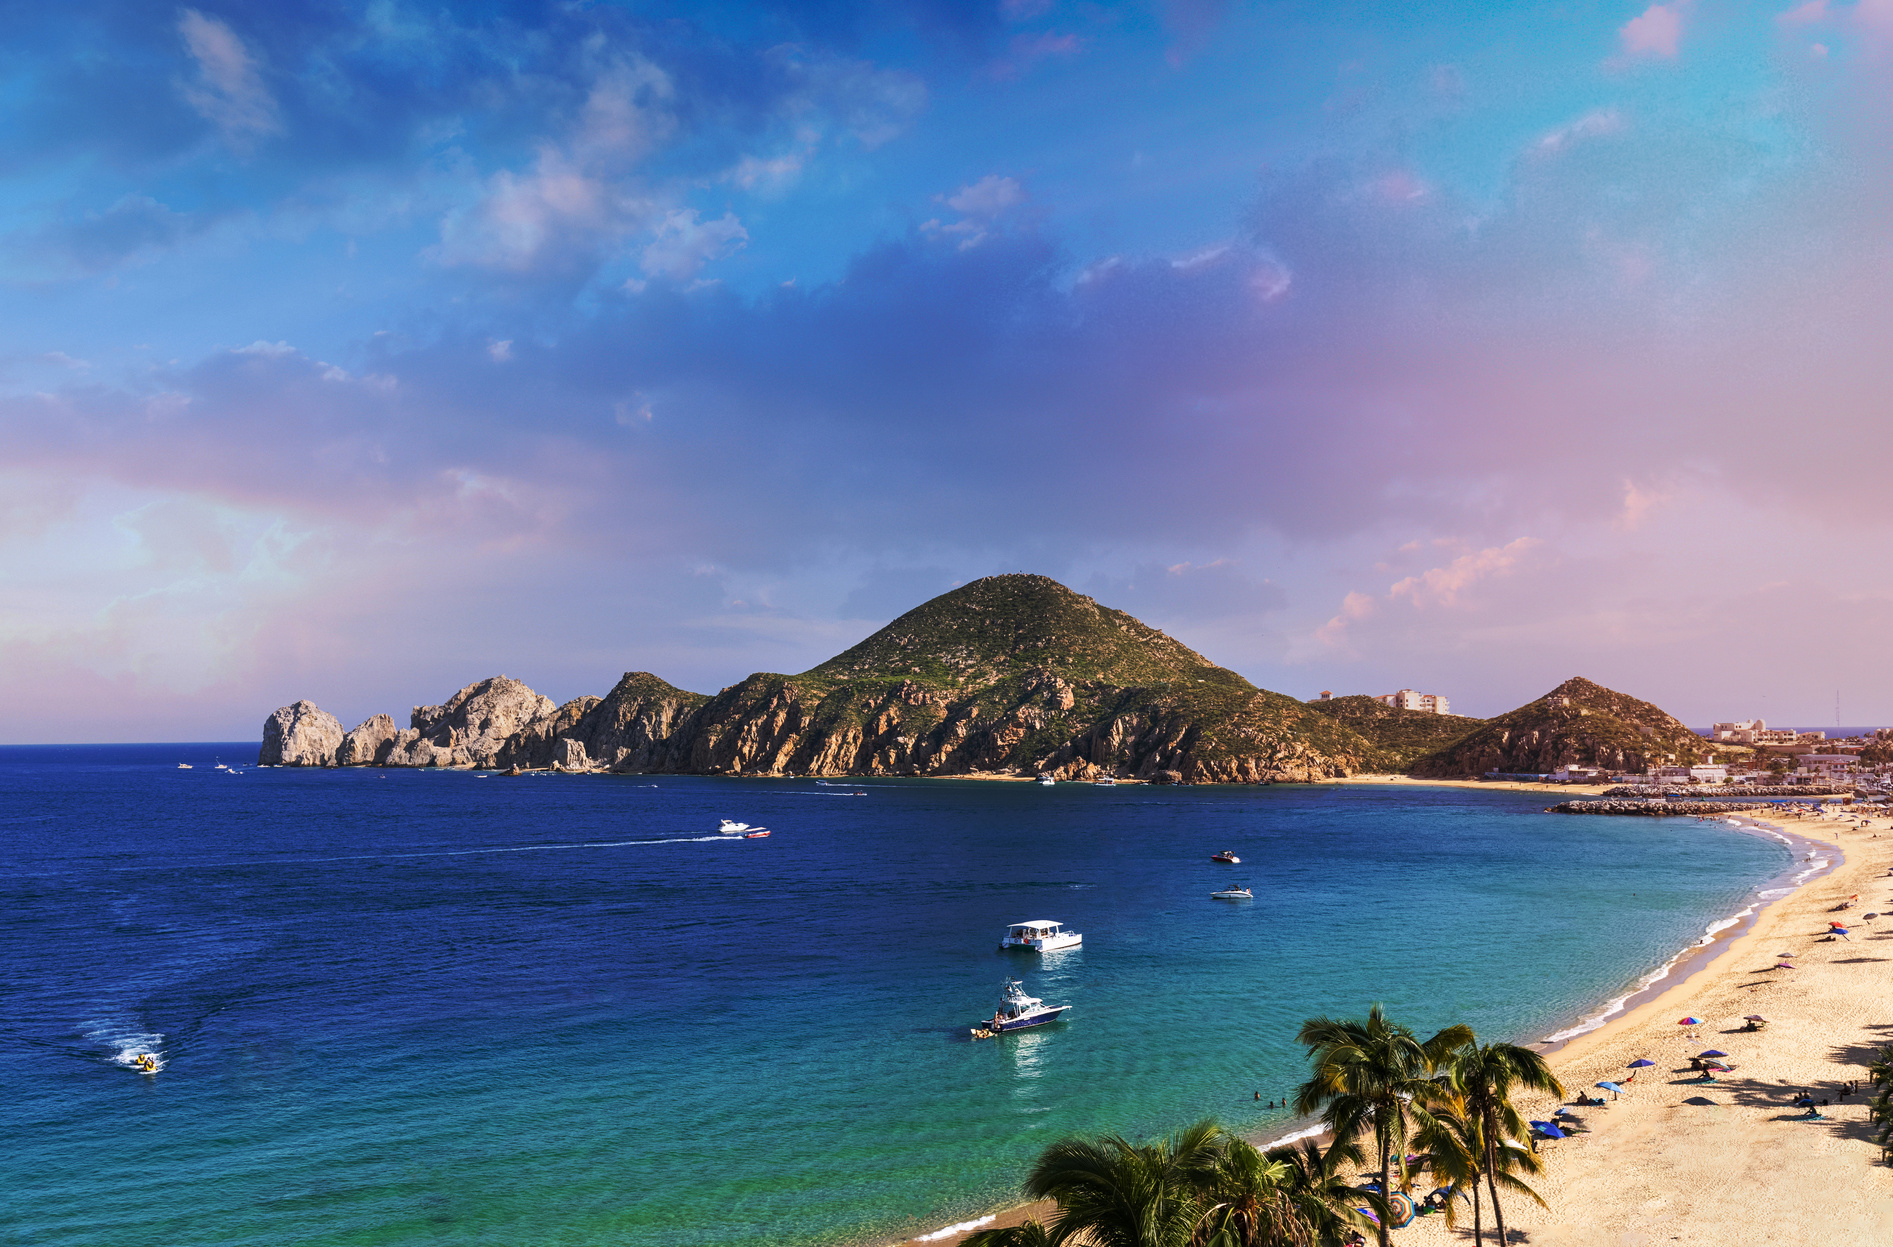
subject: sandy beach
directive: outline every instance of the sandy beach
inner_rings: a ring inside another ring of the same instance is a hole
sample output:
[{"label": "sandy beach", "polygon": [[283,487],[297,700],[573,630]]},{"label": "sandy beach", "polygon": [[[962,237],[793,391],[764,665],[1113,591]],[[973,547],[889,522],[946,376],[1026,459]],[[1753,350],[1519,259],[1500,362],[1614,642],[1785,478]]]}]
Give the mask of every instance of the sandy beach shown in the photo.
[{"label": "sandy beach", "polygon": [[[1867,922],[1863,915],[1893,909],[1893,821],[1879,819],[1863,829],[1833,819],[1772,816],[1763,824],[1837,850],[1838,863],[1674,965],[1670,974],[1601,1026],[1557,1046],[1547,1057],[1573,1098],[1581,1089],[1610,1101],[1605,1107],[1574,1109],[1590,1132],[1545,1144],[1546,1172],[1531,1180],[1548,1207],[1514,1196],[1505,1204],[1512,1242],[1554,1245],[1893,1243],[1893,1169],[1881,1164],[1868,1132],[1864,1093],[1841,1099],[1842,1083],[1863,1079],[1874,1052],[1893,1034],[1893,913]],[[1471,1240],[1470,1216],[1454,1231],[1436,1215],[1417,1220],[1394,1237],[1415,1247]],[[1705,1049],[1723,1049],[1734,1069],[1710,1085],[1696,1080],[1689,1059]],[[1837,906],[1858,894],[1850,939],[1829,939],[1825,932]],[[1829,1101],[1822,1121],[1804,1120],[1790,1100],[1804,1090]],[[1651,1060],[1618,1100],[1593,1088],[1598,1081],[1626,1079],[1636,1059]],[[1048,1204],[1006,1210],[980,1229],[1049,1214]],[[1530,1118],[1546,1118],[1558,1105],[1546,1099],[1520,1101]],[[967,1235],[953,1232],[924,1240],[950,1246]],[[1745,1030],[1749,1013],[1769,1019],[1758,1031]],[[1689,1014],[1704,1019],[1698,1028],[1676,1024]]]}]

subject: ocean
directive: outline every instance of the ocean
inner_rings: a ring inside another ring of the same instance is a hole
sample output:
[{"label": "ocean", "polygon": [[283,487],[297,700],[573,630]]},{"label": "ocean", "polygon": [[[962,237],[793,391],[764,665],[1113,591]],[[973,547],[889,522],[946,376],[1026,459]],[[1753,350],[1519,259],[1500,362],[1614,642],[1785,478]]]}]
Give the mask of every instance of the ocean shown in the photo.
[{"label": "ocean", "polygon": [[[1789,850],[1771,840],[1696,821],[1545,816],[1546,794],[1390,786],[1150,787],[871,780],[848,785],[674,777],[500,777],[463,772],[255,769],[252,744],[0,747],[0,853],[4,1010],[0,1243],[54,1245],[355,1244],[815,1245],[871,1242],[930,1231],[1007,1200],[1036,1151],[1069,1131],[1149,1135],[1210,1115],[1246,1132],[1272,1127],[1304,1068],[1293,1034],[1307,1016],[1360,1014],[1374,1001],[1421,1032],[1463,1021],[1488,1039],[1537,1040],[1599,1010],[1791,869]],[[1058,1026],[983,1043],[967,1038],[1009,975],[1072,1013]],[[1083,948],[1040,957],[997,950],[1007,923],[1041,917],[1084,932]],[[766,840],[715,835],[726,816],[771,828]],[[1253,903],[1210,900],[1229,881],[1252,886]],[[129,1068],[141,1050],[163,1061],[155,1076]]]}]

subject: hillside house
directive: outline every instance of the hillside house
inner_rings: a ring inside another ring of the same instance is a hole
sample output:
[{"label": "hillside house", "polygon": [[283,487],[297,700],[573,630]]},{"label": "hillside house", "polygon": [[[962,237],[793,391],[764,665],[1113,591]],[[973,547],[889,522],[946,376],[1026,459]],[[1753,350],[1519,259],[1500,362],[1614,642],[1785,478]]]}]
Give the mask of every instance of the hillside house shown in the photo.
[{"label": "hillside house", "polygon": [[1378,696],[1377,700],[1394,707],[1433,713],[1444,715],[1449,713],[1449,699],[1442,695],[1426,694],[1410,689],[1402,689],[1394,693]]}]

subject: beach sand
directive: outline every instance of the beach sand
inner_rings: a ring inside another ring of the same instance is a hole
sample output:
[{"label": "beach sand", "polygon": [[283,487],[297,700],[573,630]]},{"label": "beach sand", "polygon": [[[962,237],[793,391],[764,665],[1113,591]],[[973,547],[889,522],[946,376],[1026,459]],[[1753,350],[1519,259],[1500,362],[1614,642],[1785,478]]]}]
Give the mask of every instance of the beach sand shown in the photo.
[{"label": "beach sand", "polygon": [[[1629,1093],[1601,1108],[1574,1108],[1591,1132],[1544,1144],[1547,1171],[1530,1181],[1549,1207],[1512,1195],[1505,1203],[1513,1243],[1630,1247],[1646,1244],[1893,1244],[1893,1173],[1869,1139],[1864,1093],[1839,1101],[1842,1082],[1864,1079],[1874,1052],[1893,1037],[1893,821],[1875,819],[1871,828],[1855,829],[1833,820],[1772,816],[1768,820],[1793,835],[1842,849],[1842,864],[1761,909],[1750,924],[1676,965],[1670,977],[1600,1028],[1570,1040],[1547,1057],[1573,1097],[1604,1079],[1624,1080],[1635,1058],[1655,1061],[1628,1084]],[[1439,1216],[1423,1217],[1395,1234],[1395,1242],[1421,1247],[1471,1241],[1470,1208],[1461,1225],[1450,1231]],[[1690,1081],[1689,1058],[1710,1048],[1725,1050],[1734,1069],[1711,1084]],[[1850,940],[1824,940],[1835,907],[1857,893]],[[1790,1099],[1804,1089],[1829,1102],[1825,1122],[1799,1120]],[[1049,1204],[1007,1209],[980,1229],[1051,1215]],[[1527,1118],[1546,1119],[1557,1105],[1543,1097],[1520,1101]],[[1743,1030],[1748,1013],[1770,1019],[1760,1032]],[[1676,1025],[1687,1014],[1705,1019],[1699,1028]],[[1798,970],[1772,969],[1789,952]],[[951,1247],[964,1233],[926,1240]],[[1487,1242],[1497,1239],[1486,1209]],[[1415,1192],[1432,1188],[1422,1175]]]},{"label": "beach sand", "polygon": [[[1772,821],[1794,834],[1841,846],[1846,862],[1769,906],[1702,971],[1550,1056],[1553,1067],[1573,1094],[1605,1079],[1623,1080],[1632,1059],[1652,1059],[1622,1097],[1604,1108],[1575,1109],[1593,1132],[1545,1144],[1547,1171],[1532,1181],[1549,1208],[1516,1198],[1506,1201],[1513,1241],[1537,1244],[1862,1244],[1893,1243],[1893,1175],[1869,1140],[1864,1094],[1838,1100],[1843,1081],[1862,1080],[1878,1046],[1893,1041],[1893,918],[1858,921],[1866,913],[1893,909],[1893,825],[1882,819],[1864,831],[1820,819],[1778,818]],[[1427,1217],[1395,1235],[1399,1243],[1419,1245],[1470,1240],[1470,1226],[1449,1232],[1439,1217]],[[1689,1057],[1710,1048],[1726,1051],[1735,1069],[1711,1084],[1690,1081]],[[1858,893],[1850,940],[1824,941],[1834,907]],[[1830,1101],[1825,1122],[1799,1120],[1788,1100],[1804,1089]],[[1528,1117],[1545,1119],[1554,1105],[1525,1101]],[[1758,1033],[1743,1030],[1748,1013],[1770,1019]],[[1782,953],[1794,953],[1797,970],[1773,970]],[[1699,1028],[1676,1025],[1687,1014],[1705,1019]]]}]

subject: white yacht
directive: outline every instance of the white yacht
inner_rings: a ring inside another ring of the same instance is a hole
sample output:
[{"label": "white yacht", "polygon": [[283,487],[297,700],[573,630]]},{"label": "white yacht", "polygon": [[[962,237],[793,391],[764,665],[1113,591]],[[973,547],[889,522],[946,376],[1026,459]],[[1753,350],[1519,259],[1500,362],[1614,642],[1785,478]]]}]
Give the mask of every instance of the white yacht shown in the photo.
[{"label": "white yacht", "polygon": [[1011,1031],[1041,1025],[1055,1021],[1072,1006],[1046,1006],[1041,999],[1026,995],[1019,980],[1009,978],[1005,981],[1001,1003],[991,1019],[981,1021],[972,1028],[973,1038],[989,1038]]},{"label": "white yacht", "polygon": [[1053,786],[1056,782],[1053,776],[1046,774],[1037,776],[1036,783],[1041,786]]},{"label": "white yacht", "polygon": [[1093,781],[1094,786],[1116,786],[1117,781],[1114,777],[1106,776]]},{"label": "white yacht", "polygon": [[752,826],[746,823],[727,819],[722,819],[718,828],[719,833],[729,835],[746,835],[752,832],[761,831],[767,829]]},{"label": "white yacht", "polygon": [[1253,893],[1249,888],[1242,886],[1235,886],[1216,891],[1210,894],[1212,899],[1229,900],[1253,900]]},{"label": "white yacht", "polygon": [[1059,923],[1051,920],[1033,920],[1009,925],[1001,942],[1001,948],[1044,952],[1079,946],[1083,938],[1080,933],[1068,931]]}]

